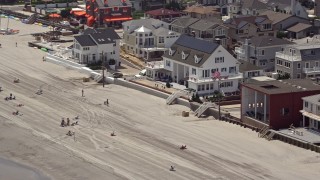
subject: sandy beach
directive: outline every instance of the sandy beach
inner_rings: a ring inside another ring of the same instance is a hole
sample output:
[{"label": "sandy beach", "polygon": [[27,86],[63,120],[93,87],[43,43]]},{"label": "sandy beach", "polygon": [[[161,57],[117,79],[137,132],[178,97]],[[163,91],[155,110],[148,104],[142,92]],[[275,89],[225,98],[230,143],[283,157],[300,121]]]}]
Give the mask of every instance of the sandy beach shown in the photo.
[{"label": "sandy beach", "polygon": [[[46,54],[38,49],[28,47],[27,42],[33,39],[29,34],[35,32],[41,32],[49,29],[33,25],[26,25],[11,19],[10,24],[11,28],[20,30],[20,34],[0,36],[0,85],[4,91],[0,92],[0,157],[13,160],[34,168],[40,173],[52,179],[76,179],[109,180],[126,179],[148,180],[155,179],[181,180],[212,179],[311,179],[318,179],[320,172],[320,154],[277,141],[269,141],[259,138],[256,132],[231,124],[215,120],[211,117],[199,119],[191,113],[191,117],[181,117],[181,111],[190,109],[179,105],[166,105],[165,100],[123,87],[111,84],[104,87],[93,82],[85,83],[81,81],[85,75],[73,70],[47,62],[43,62],[42,57]],[[60,127],[61,117],[72,119],[79,115],[79,125],[66,127]],[[3,100],[11,93],[15,96],[16,100]],[[65,136],[69,130],[75,133],[75,137]],[[178,149],[182,144],[188,145],[186,150]],[[176,172],[169,171],[170,165],[175,166]],[[35,94],[40,87],[43,91],[42,95]],[[19,78],[21,83],[13,83],[14,78]],[[102,103],[107,99],[110,103],[109,107]],[[11,115],[15,110],[19,110],[19,115]],[[114,130],[117,136],[109,136]],[[80,97],[83,88],[85,97]],[[5,173],[0,170],[0,177]],[[18,41],[18,48],[14,45]]]}]

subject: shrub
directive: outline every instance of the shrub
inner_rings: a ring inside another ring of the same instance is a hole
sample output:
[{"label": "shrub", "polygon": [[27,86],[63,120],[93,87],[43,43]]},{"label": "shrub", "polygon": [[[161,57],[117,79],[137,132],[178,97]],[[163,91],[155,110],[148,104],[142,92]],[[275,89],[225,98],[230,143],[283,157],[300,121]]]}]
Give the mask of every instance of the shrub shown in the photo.
[{"label": "shrub", "polygon": [[166,82],[166,87],[169,88],[171,87],[171,83],[170,85],[169,81]]}]

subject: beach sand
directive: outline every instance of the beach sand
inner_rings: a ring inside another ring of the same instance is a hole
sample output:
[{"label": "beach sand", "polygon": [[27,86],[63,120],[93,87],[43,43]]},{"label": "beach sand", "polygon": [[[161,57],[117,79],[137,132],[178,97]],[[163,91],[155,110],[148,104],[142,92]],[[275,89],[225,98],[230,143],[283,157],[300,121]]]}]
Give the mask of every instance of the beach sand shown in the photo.
[{"label": "beach sand", "polygon": [[[211,118],[197,118],[191,113],[190,117],[182,117],[181,112],[189,109],[179,105],[166,105],[165,100],[123,87],[115,85],[108,85],[104,88],[92,82],[83,83],[82,79],[86,75],[42,60],[44,52],[27,46],[27,42],[33,39],[29,34],[33,32],[40,32],[49,29],[33,25],[27,25],[12,20],[9,25],[14,29],[20,29],[20,33],[16,35],[0,36],[0,84],[4,90],[0,94],[0,157],[16,161],[37,169],[37,171],[53,179],[78,179],[106,180],[129,179],[146,180],[157,179],[161,180],[212,179],[315,179],[320,176],[320,154],[277,141],[269,141],[259,138],[256,132],[231,124],[215,120]],[[61,118],[73,118],[79,115],[79,125],[68,127],[60,127]],[[5,101],[4,98],[11,93],[16,96],[16,100]],[[68,130],[75,132],[75,137],[65,136]],[[105,99],[109,99],[110,106],[102,105]],[[40,87],[43,91],[42,95],[34,94]],[[178,149],[182,144],[188,145],[186,150]],[[175,166],[176,172],[168,171],[171,165]],[[21,115],[15,116],[11,112],[18,110]],[[14,78],[19,78],[21,83],[13,83]],[[85,97],[80,96],[83,88]],[[109,136],[115,130],[116,136]],[[20,103],[25,106],[17,107]],[[18,41],[18,47],[14,46]]]}]

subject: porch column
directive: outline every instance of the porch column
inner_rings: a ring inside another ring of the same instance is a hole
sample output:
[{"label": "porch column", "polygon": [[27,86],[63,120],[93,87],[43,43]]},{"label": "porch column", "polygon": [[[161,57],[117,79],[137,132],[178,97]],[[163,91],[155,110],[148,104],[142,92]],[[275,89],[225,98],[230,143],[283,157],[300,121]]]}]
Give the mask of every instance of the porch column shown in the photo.
[{"label": "porch column", "polygon": [[266,101],[267,103],[267,97],[265,93],[264,95],[264,105],[263,103],[264,109],[264,122],[266,122],[266,110],[267,106]]},{"label": "porch column", "polygon": [[303,116],[303,127],[305,127],[305,116]]},{"label": "porch column", "polygon": [[179,77],[178,73],[179,75],[178,70],[178,64],[176,62],[176,78],[177,76],[176,80],[178,84],[178,80],[179,78],[178,75]]},{"label": "porch column", "polygon": [[[185,70],[185,66],[183,64],[183,78],[187,77],[186,76]],[[183,85],[185,85],[185,81],[183,81]]]},{"label": "porch column", "polygon": [[255,104],[254,102],[255,108],[255,119],[257,119],[257,91],[255,91]]}]

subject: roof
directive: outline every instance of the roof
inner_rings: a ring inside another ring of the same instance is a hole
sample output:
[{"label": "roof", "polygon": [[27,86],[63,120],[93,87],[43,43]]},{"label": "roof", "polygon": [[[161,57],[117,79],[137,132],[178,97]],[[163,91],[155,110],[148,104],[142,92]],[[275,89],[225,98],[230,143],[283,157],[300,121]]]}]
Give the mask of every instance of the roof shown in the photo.
[{"label": "roof", "polygon": [[89,35],[80,35],[78,36],[74,36],[75,40],[82,46],[95,46],[97,45]]},{"label": "roof", "polygon": [[174,11],[169,9],[161,8],[159,9],[153,10],[145,12],[147,14],[155,16],[166,15],[180,15],[180,12],[178,11]]},{"label": "roof", "polygon": [[210,42],[208,41],[198,39],[190,36],[184,35],[182,37],[178,38],[176,42],[174,44],[182,46],[193,49],[198,51],[203,52],[210,54],[212,54],[214,51],[219,45],[220,44]]},{"label": "roof", "polygon": [[181,17],[176,19],[170,24],[173,25],[181,27],[188,27],[194,23],[200,20],[201,19],[186,17]]},{"label": "roof", "polygon": [[242,72],[252,71],[261,70],[263,69],[249,62],[242,60],[238,60],[239,64],[240,62],[239,68],[239,72],[244,73]]},{"label": "roof", "polygon": [[270,10],[268,10],[263,12],[262,11],[261,15],[266,15],[272,22],[272,24],[276,24],[293,16],[290,14],[281,13],[272,11]]},{"label": "roof", "polygon": [[128,0],[107,0],[107,5],[104,4],[104,0],[96,0],[99,7],[113,7],[130,6],[130,7],[132,6],[130,1]]},{"label": "roof", "polygon": [[279,9],[283,9],[289,6],[291,6],[291,0],[268,0],[267,4],[272,7],[278,7]]},{"label": "roof", "polygon": [[[215,22],[206,20],[200,20],[196,22],[189,26],[189,28],[199,30],[203,30],[203,31],[207,30],[211,28],[214,28],[219,26],[219,22]],[[222,23],[222,20],[221,21]]]},{"label": "roof", "polygon": [[249,44],[254,46],[257,47],[263,47],[274,46],[278,46],[290,44],[294,44],[293,42],[283,39],[278,38],[271,36],[258,36],[254,37],[253,36],[250,40],[249,38]]},{"label": "roof", "polygon": [[135,30],[135,32],[151,32],[153,31],[149,29],[144,27],[145,26],[141,26],[141,27]]},{"label": "roof", "polygon": [[254,24],[259,24],[266,21],[270,21],[266,15],[254,16],[248,15],[250,16],[242,16],[234,17],[231,19],[225,22],[225,25],[229,26],[229,27],[241,29],[243,27],[247,24],[249,23]]},{"label": "roof", "polygon": [[302,99],[309,102],[313,104],[320,104],[320,94],[318,94],[316,95],[304,97]]},{"label": "roof", "polygon": [[139,27],[143,26],[151,30],[157,29],[159,26],[163,25],[167,25],[169,24],[165,22],[160,20],[151,18],[146,18],[148,19],[137,19],[129,21],[123,22],[123,26],[134,26],[139,28]]},{"label": "roof", "polygon": [[220,12],[216,7],[212,6],[203,6],[196,5],[188,7],[184,10],[184,12],[191,13],[206,14],[215,13],[220,14]]},{"label": "roof", "polygon": [[[169,51],[166,51],[164,55],[162,56],[164,57],[175,60],[175,61],[179,61],[186,64],[197,67],[201,67],[216,49],[216,48],[220,46],[220,45],[215,43],[203,40],[197,39],[193,37],[185,35],[181,35],[176,41],[170,48],[171,49],[175,50],[173,54],[169,56]],[[199,63],[195,63],[194,55],[195,57],[195,55],[199,58],[201,59]],[[187,55],[186,59],[182,59],[182,53],[183,51]]]},{"label": "roof", "polygon": [[246,1],[242,1],[242,8],[253,9],[261,10],[262,9],[266,9],[269,7],[266,4],[261,2],[257,0],[244,0]]},{"label": "roof", "polygon": [[153,35],[154,34],[157,36],[165,36],[173,34],[171,33],[175,34],[179,34],[177,32],[169,31],[171,30],[161,27],[153,31]]},{"label": "roof", "polygon": [[294,32],[300,32],[309,28],[313,26],[312,25],[303,23],[299,23],[287,29],[287,31]]},{"label": "roof", "polygon": [[88,28],[84,30],[84,35],[89,35],[93,38],[96,43],[101,44],[105,44],[114,43],[116,39],[121,39],[117,33],[115,32],[113,28],[98,28],[96,29]]},{"label": "roof", "polygon": [[271,95],[272,94],[282,94],[296,92],[317,91],[320,93],[320,85],[309,79],[295,79],[279,80],[259,81],[253,79],[249,79],[248,82],[244,83],[243,86],[250,88],[263,93]]}]

